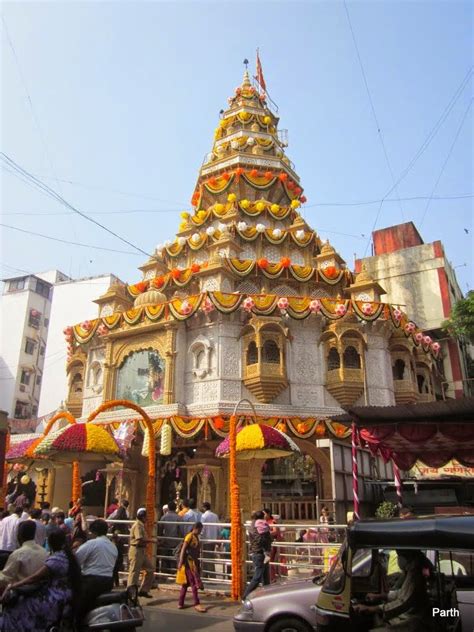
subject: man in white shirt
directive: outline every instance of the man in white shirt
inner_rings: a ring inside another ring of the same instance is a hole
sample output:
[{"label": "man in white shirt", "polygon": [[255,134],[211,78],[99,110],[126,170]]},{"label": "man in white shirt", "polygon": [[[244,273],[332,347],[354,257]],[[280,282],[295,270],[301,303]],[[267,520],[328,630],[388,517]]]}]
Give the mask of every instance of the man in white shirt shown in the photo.
[{"label": "man in white shirt", "polygon": [[19,523],[17,535],[20,547],[11,553],[6,564],[4,569],[0,574],[0,587],[2,588],[11,583],[15,583],[24,579],[35,573],[43,566],[48,554],[46,550],[35,542],[36,524],[32,519]]},{"label": "man in white shirt", "polygon": [[217,540],[219,537],[220,526],[213,524],[205,524],[208,523],[219,523],[219,518],[217,514],[211,511],[211,506],[209,502],[204,502],[202,506],[203,511],[201,519],[203,526],[201,537],[203,554],[203,558],[209,558],[203,562],[203,569],[206,573],[208,575],[212,577],[212,571],[215,571],[215,564],[208,560],[214,558],[217,543],[213,540]]},{"label": "man in white shirt", "polygon": [[1,523],[2,526],[0,536],[0,550],[5,551],[13,551],[18,548],[17,533],[19,523],[23,508],[17,507],[11,515],[3,519]]},{"label": "man in white shirt", "polygon": [[79,608],[79,617],[83,616],[86,612],[92,608],[96,597],[113,589],[113,573],[118,554],[117,548],[107,537],[108,524],[102,519],[95,519],[90,526],[91,539],[80,546],[76,552],[76,557],[81,567],[82,579],[81,602]]}]

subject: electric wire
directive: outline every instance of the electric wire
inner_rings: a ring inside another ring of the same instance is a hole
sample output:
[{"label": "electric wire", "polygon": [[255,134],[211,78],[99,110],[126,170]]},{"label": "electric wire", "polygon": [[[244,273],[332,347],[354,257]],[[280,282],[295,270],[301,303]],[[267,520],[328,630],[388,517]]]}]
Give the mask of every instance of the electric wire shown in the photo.
[{"label": "electric wire", "polygon": [[72,211],[100,228],[136,250],[150,258],[152,256],[142,249],[91,217],[81,211],[68,202],[60,195],[50,187],[35,177],[29,172],[18,164],[2,151],[0,155],[3,160],[6,161],[9,166],[26,177],[39,188],[48,193],[53,198]]},{"label": "electric wire", "polygon": [[473,98],[471,98],[465,111],[458,127],[452,143],[449,149],[447,154],[432,190],[425,207],[419,226],[422,226],[426,217],[433,195],[438,185],[453,151],[466,119],[473,102]]},{"label": "electric wire", "polygon": [[94,249],[104,251],[137,256],[139,255],[139,253],[127,251],[123,251],[115,249],[77,242],[62,239],[23,229],[13,226],[2,223],[0,223],[1,227],[16,231],[33,236],[34,236],[49,240],[76,246]]},{"label": "electric wire", "polygon": [[[368,97],[377,131],[380,140],[387,165],[392,181],[394,189],[398,199],[400,198],[397,185],[383,136],[375,108],[364,67],[357,42],[354,30],[347,5],[346,0],[344,0],[344,6],[348,22],[352,37],[358,60],[364,83]],[[404,221],[404,214],[401,202],[400,200],[399,205],[403,221]]]}]

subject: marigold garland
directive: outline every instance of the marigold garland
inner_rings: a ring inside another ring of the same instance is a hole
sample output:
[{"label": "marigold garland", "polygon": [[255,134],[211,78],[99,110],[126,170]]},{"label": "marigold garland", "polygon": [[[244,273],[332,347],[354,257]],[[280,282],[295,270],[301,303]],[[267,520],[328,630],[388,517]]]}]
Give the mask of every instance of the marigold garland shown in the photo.
[{"label": "marigold garland", "polygon": [[231,595],[234,600],[240,601],[242,593],[242,538],[241,527],[240,504],[240,490],[238,482],[237,470],[236,447],[237,421],[237,415],[232,415],[230,419],[229,436],[230,449],[229,470],[229,491],[231,502],[231,553],[232,575]]}]

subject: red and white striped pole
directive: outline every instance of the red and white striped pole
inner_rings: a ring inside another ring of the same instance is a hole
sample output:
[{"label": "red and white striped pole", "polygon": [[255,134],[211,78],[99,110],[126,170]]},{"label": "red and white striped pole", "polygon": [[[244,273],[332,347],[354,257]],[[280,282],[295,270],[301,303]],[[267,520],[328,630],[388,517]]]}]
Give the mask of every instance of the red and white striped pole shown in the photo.
[{"label": "red and white striped pole", "polygon": [[397,503],[399,508],[401,508],[403,504],[402,499],[402,483],[401,478],[400,471],[398,467],[394,461],[391,462],[393,463],[394,479],[397,497]]},{"label": "red and white striped pole", "polygon": [[357,447],[358,439],[357,435],[357,431],[355,423],[353,421],[352,426],[352,464],[353,486],[353,500],[354,520],[359,520],[360,518],[359,496],[358,477]]}]

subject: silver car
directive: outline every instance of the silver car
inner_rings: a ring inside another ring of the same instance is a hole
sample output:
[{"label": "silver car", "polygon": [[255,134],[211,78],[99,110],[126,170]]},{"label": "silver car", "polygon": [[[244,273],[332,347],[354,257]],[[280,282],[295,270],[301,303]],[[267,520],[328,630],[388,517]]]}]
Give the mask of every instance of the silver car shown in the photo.
[{"label": "silver car", "polygon": [[316,627],[316,623],[314,607],[325,576],[323,576],[301,580],[295,580],[264,587],[253,591],[244,602],[238,613],[233,618],[235,632],[312,632]]}]

